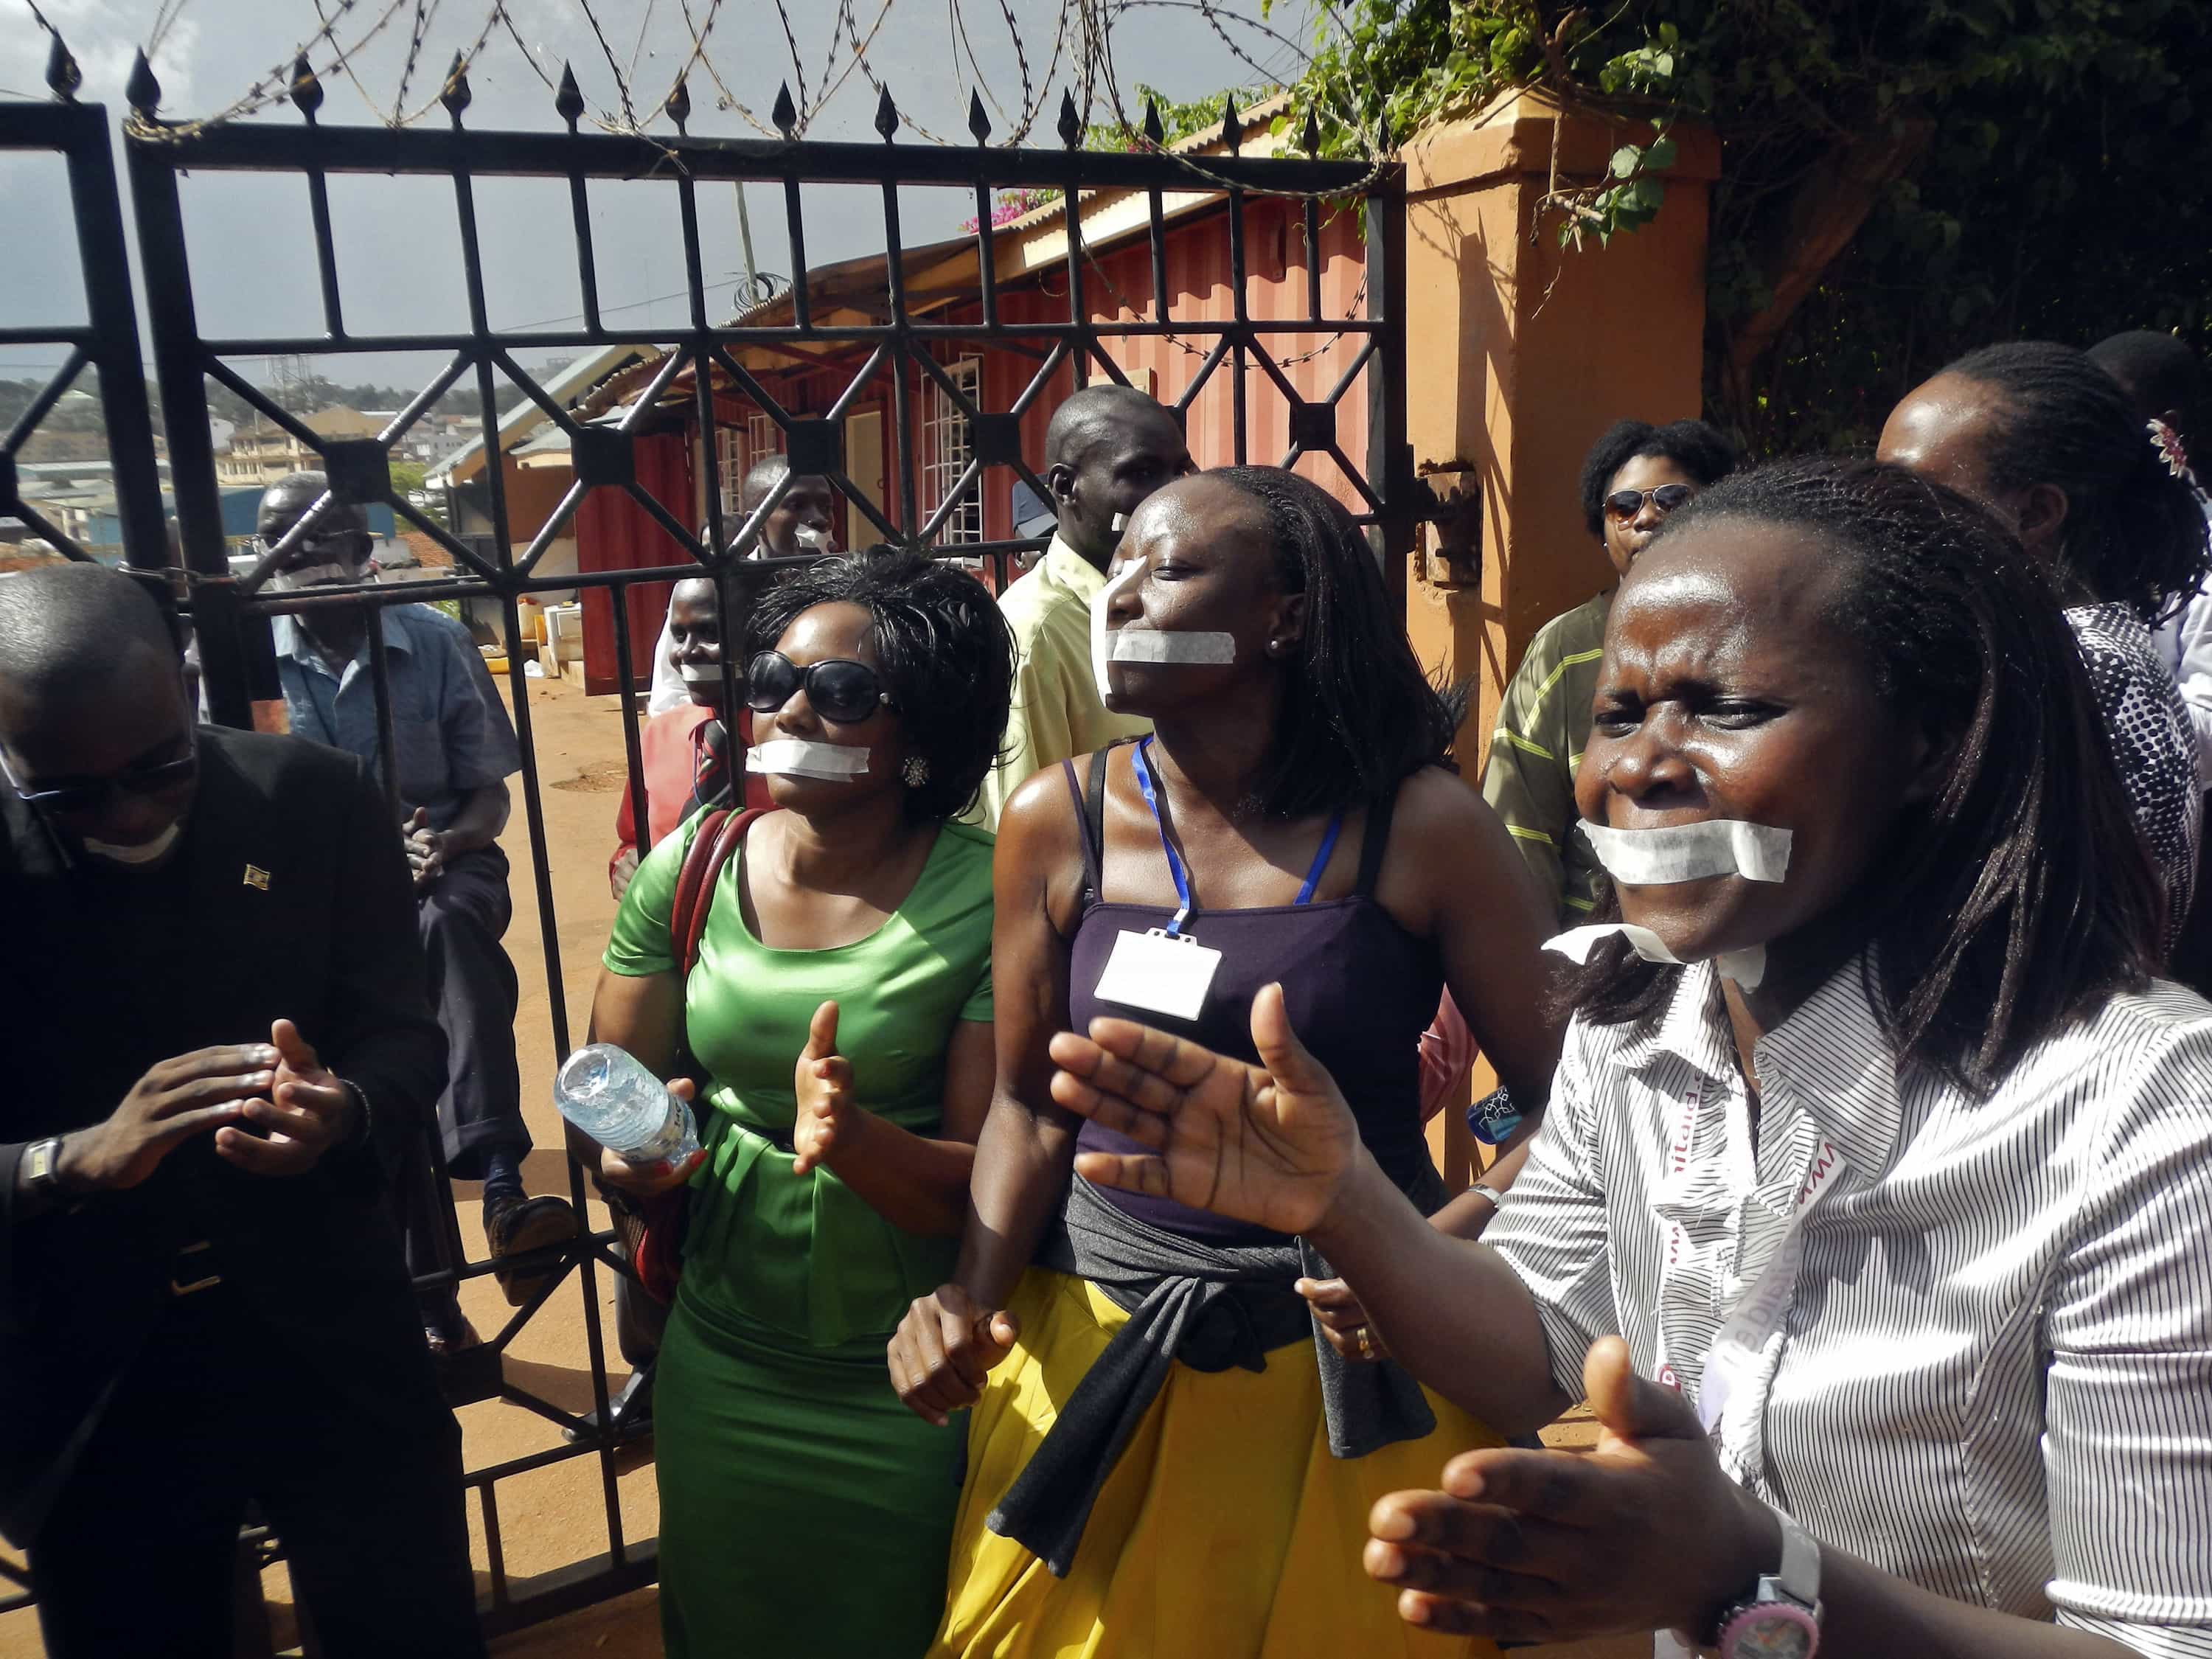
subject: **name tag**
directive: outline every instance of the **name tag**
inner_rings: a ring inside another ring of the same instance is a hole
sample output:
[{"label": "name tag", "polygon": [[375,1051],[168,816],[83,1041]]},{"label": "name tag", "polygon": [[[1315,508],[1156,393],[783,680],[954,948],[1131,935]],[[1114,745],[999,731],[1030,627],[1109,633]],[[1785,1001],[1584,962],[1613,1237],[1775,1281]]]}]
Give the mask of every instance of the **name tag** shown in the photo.
[{"label": "name tag", "polygon": [[1224,953],[1156,927],[1145,933],[1121,932],[1094,992],[1098,1000],[1188,1021],[1197,1020]]}]

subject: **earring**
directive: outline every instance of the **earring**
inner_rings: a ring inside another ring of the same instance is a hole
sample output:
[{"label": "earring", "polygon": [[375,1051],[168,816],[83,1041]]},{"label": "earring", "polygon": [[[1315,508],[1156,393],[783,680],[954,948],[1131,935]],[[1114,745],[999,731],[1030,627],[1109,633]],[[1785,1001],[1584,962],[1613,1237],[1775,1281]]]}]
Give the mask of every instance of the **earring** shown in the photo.
[{"label": "earring", "polygon": [[902,781],[908,788],[918,789],[927,785],[930,775],[928,763],[925,757],[917,755],[908,757],[904,762],[902,772]]}]

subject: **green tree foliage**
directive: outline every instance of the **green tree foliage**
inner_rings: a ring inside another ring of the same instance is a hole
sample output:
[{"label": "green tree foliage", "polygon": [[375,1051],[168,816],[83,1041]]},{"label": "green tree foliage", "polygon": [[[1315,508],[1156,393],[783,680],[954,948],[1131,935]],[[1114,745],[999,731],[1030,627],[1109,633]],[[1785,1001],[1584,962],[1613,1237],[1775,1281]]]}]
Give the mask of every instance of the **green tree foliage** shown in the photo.
[{"label": "green tree foliage", "polygon": [[1687,117],[1710,125],[1723,142],[1723,176],[1712,198],[1707,343],[1707,409],[1763,451],[1866,443],[1900,392],[1957,353],[1998,337],[2036,337],[2086,343],[2121,327],[2179,328],[2203,349],[2212,340],[2212,127],[2194,106],[2194,81],[2212,61],[2212,6],[2197,0],[1628,0],[1589,7],[1547,0],[1351,0],[1323,29],[1314,64],[1296,89],[1298,121],[1313,107],[1338,153],[1355,152],[1383,119],[1401,139],[1428,122],[1471,112],[1508,88],[1533,86],[1620,117],[1624,133],[1607,179],[1577,181],[1550,199],[1544,232],[1579,245],[1634,229],[1663,210],[1672,124]]}]

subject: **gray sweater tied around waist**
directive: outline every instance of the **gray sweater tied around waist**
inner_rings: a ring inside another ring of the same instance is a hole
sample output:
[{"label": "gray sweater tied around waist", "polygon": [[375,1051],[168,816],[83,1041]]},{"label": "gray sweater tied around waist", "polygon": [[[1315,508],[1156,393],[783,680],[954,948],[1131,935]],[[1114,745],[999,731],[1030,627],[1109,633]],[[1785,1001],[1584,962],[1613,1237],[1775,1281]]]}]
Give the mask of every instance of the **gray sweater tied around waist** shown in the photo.
[{"label": "gray sweater tied around waist", "polygon": [[[1041,1243],[1036,1265],[1080,1276],[1130,1315],[1062,1407],[1052,1427],[988,1522],[991,1530],[1030,1549],[1055,1577],[1066,1577],[1099,1492],[1176,1362],[1201,1371],[1264,1370],[1270,1355],[1304,1339],[1310,1344],[1319,1373],[1330,1452],[1338,1458],[1357,1458],[1392,1443],[1425,1437],[1437,1426],[1433,1413],[1413,1377],[1392,1360],[1349,1364],[1330,1346],[1310,1307],[1292,1288],[1297,1278],[1334,1278],[1330,1265],[1302,1238],[1288,1245],[1215,1247],[1149,1225],[1115,1206],[1093,1184],[1076,1176],[1058,1223]],[[1446,1198],[1442,1181],[1428,1168],[1409,1198],[1431,1214]]]}]

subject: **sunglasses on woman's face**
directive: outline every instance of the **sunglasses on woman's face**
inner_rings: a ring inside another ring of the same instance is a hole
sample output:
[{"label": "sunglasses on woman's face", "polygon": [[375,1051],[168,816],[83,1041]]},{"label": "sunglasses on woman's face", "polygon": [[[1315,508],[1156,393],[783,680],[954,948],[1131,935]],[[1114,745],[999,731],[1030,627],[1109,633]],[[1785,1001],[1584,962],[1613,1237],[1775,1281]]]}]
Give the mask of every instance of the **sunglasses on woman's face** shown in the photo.
[{"label": "sunglasses on woman's face", "polygon": [[1695,493],[1693,486],[1680,483],[1670,483],[1646,490],[1625,489],[1614,492],[1606,498],[1605,507],[1611,518],[1625,523],[1632,520],[1640,514],[1646,501],[1656,507],[1662,514],[1669,514],[1686,503]]},{"label": "sunglasses on woman's face", "polygon": [[759,653],[748,666],[746,704],[757,713],[774,713],[787,705],[794,692],[803,688],[814,711],[823,719],[837,724],[856,724],[869,719],[879,707],[896,707],[875,670],[864,663],[843,659],[823,659],[802,670],[778,651]]}]

